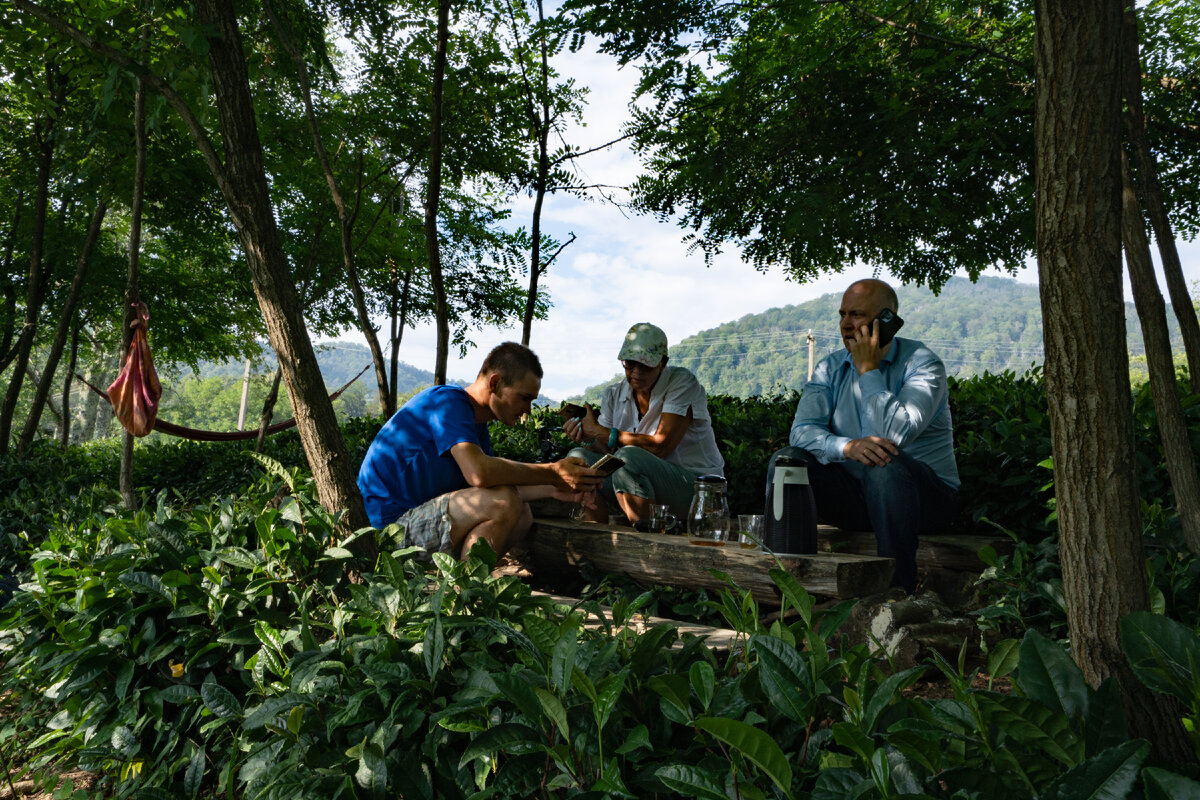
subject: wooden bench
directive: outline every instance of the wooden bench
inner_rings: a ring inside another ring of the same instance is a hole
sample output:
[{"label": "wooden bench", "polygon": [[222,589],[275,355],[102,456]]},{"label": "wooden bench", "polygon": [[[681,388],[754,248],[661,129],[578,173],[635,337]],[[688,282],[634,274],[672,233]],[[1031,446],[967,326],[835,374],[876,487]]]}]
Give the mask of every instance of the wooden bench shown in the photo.
[{"label": "wooden bench", "polygon": [[694,544],[685,536],[636,532],[633,528],[596,523],[576,523],[565,519],[535,518],[529,537],[529,548],[534,570],[539,578],[577,575],[580,562],[585,560],[601,571],[625,575],[645,583],[695,588],[720,589],[727,585],[711,571],[723,572],[760,602],[773,605],[779,602],[779,593],[768,572],[779,565],[793,575],[813,595],[837,598],[861,597],[884,590],[891,581],[892,560],[873,555],[828,552],[776,558],[762,551],[735,544],[704,546]]},{"label": "wooden bench", "polygon": [[[967,535],[924,535],[919,538],[917,554],[918,570],[922,572],[937,570],[954,570],[978,573],[987,566],[979,557],[978,550],[985,545],[990,545],[999,555],[1010,554],[1013,548],[1012,539]],[[876,541],[874,532],[846,531],[827,525],[818,525],[818,549],[827,552],[863,554],[876,554]]]}]

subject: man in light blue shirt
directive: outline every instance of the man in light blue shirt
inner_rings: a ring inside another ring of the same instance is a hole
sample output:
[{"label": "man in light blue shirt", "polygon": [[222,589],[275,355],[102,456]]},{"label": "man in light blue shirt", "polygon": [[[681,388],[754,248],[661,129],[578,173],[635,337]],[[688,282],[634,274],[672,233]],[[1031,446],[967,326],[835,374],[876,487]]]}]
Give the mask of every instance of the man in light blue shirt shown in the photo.
[{"label": "man in light blue shirt", "polygon": [[918,535],[948,524],[956,512],[959,480],[953,449],[953,433],[945,369],[940,359],[920,342],[896,337],[881,346],[878,315],[884,309],[899,310],[894,290],[882,281],[871,279],[854,282],[844,294],[840,310],[840,329],[846,349],[823,358],[804,388],[789,435],[790,445],[772,457],[770,473],[779,454],[805,458],[820,520],[847,530],[874,530],[879,555],[896,559],[893,583],[913,593],[916,587],[916,554]]}]

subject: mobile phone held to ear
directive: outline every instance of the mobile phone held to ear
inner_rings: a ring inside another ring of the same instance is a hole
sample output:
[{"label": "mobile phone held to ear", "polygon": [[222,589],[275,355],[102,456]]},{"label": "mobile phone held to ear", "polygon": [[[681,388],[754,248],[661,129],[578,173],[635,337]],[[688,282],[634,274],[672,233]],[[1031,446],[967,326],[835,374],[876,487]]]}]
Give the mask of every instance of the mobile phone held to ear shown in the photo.
[{"label": "mobile phone held to ear", "polygon": [[587,409],[583,406],[574,403],[564,402],[560,407],[559,412],[563,417],[567,419],[584,417]]},{"label": "mobile phone held to ear", "polygon": [[590,466],[592,468],[601,471],[606,477],[611,475],[624,465],[623,460],[610,454],[606,454]]},{"label": "mobile phone held to ear", "polygon": [[880,348],[886,347],[903,325],[904,321],[893,311],[885,308],[877,315],[873,321],[878,321],[879,325],[878,340],[878,344]]}]

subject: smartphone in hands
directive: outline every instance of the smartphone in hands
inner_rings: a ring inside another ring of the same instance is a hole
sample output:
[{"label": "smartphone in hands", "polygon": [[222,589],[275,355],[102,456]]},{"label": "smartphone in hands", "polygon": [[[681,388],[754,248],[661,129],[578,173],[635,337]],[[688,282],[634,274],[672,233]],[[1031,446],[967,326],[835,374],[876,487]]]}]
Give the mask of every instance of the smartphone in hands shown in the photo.
[{"label": "smartphone in hands", "polygon": [[624,461],[610,454],[606,454],[590,466],[592,468],[601,471],[606,477],[614,473],[624,465]]},{"label": "smartphone in hands", "polygon": [[557,411],[566,419],[578,418],[582,419],[586,415],[587,408],[574,403],[564,402]]},{"label": "smartphone in hands", "polygon": [[886,347],[892,340],[904,323],[903,319],[893,311],[885,308],[874,318],[873,322],[877,321],[879,323],[878,330],[878,345],[881,349]]}]

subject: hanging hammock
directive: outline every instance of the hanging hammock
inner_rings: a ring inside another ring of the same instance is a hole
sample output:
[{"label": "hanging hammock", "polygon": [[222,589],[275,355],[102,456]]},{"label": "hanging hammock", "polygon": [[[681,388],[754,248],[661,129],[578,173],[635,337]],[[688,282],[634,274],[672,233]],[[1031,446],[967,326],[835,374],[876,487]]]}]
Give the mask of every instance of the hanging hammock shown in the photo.
[{"label": "hanging hammock", "polygon": [[[122,369],[107,391],[93,385],[76,372],[75,378],[109,401],[116,417],[127,431],[137,437],[147,436],[152,430],[168,435],[199,441],[235,441],[257,438],[259,429],[225,432],[201,430],[177,425],[157,418],[158,403],[162,392],[158,377],[155,372],[147,338],[149,312],[144,303],[134,303],[133,335]],[[265,433],[273,434],[296,426],[295,417],[267,426]],[[371,367],[370,363],[364,369],[329,397],[332,402]]]},{"label": "hanging hammock", "polygon": [[[191,428],[167,422],[159,418],[155,418],[152,430],[168,435],[199,441],[236,441],[258,438],[258,428],[240,431],[211,431]],[[294,427],[297,423],[295,417],[269,425],[265,432],[269,435]],[[336,399],[371,367],[369,363],[353,378],[328,396],[331,402]],[[109,394],[104,390],[92,384],[76,372],[74,377],[100,396],[109,399]]]}]

